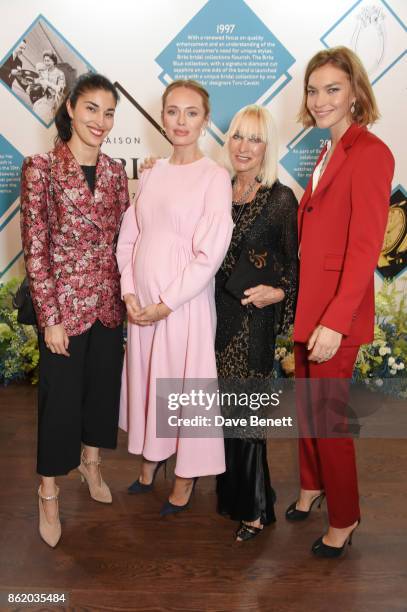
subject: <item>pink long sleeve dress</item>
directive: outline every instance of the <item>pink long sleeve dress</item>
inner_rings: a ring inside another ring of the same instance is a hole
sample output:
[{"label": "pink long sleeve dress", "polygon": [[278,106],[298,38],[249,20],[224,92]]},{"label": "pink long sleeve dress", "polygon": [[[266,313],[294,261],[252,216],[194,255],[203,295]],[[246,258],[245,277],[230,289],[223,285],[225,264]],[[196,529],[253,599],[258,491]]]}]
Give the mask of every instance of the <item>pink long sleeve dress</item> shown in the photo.
[{"label": "pink long sleeve dress", "polygon": [[151,170],[143,172],[136,198],[136,205],[129,208],[124,217],[118,242],[117,256],[121,277],[121,294],[134,293],[142,306],[163,301],[172,311],[166,319],[145,327],[128,324],[128,340],[123,371],[119,426],[128,432],[128,448],[130,453],[141,454],[149,461],[163,460],[176,453],[175,475],[186,478],[223,473],[225,469],[223,437],[217,431],[213,437],[189,437],[183,436],[157,437],[157,419],[163,418],[161,405],[156,405],[156,379],[217,379],[214,345],[216,318],[214,299],[214,276],[223,260],[230,242],[233,226],[231,216],[231,183],[227,171],[205,156],[194,162],[184,165],[173,165],[166,159],[157,161]]}]

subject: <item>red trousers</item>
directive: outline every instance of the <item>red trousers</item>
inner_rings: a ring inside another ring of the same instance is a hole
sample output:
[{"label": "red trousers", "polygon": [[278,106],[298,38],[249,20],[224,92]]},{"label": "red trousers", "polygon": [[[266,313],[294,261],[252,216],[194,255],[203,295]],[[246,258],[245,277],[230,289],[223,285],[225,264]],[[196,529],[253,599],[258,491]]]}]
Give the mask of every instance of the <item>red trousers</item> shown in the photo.
[{"label": "red trousers", "polygon": [[308,361],[308,352],[304,343],[295,343],[294,351],[296,379],[329,379],[309,383],[298,381],[297,396],[297,409],[300,432],[299,447],[299,459],[301,488],[308,490],[325,490],[328,509],[329,523],[332,527],[343,528],[353,524],[360,516],[356,463],[353,439],[342,437],[329,437],[333,429],[338,426],[338,413],[340,423],[342,418],[342,425],[346,425],[346,418],[341,411],[336,410],[339,395],[342,403],[347,401],[347,384],[345,380],[331,380],[351,378],[359,347],[341,347],[330,361],[319,363]]}]

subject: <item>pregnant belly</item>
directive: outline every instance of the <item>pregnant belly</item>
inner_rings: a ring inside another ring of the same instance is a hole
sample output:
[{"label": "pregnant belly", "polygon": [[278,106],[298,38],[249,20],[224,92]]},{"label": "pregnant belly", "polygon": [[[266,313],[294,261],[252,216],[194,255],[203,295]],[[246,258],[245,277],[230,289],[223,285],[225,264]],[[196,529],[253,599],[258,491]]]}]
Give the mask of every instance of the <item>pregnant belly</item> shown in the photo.
[{"label": "pregnant belly", "polygon": [[160,293],[165,290],[176,277],[181,274],[193,257],[191,246],[191,242],[178,237],[165,235],[157,236],[141,236],[141,238],[137,245],[134,257],[134,273],[135,287],[142,307],[160,301]]}]

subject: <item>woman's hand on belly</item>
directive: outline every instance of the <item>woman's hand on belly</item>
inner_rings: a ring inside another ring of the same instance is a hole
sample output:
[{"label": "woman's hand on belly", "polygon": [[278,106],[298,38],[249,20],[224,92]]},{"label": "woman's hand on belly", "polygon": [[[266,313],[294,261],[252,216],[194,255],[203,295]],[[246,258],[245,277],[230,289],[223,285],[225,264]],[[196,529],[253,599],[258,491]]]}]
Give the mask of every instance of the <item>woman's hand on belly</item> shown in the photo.
[{"label": "woman's hand on belly", "polygon": [[135,320],[136,324],[143,326],[150,325],[167,317],[172,311],[167,305],[161,302],[157,304],[151,304],[141,310],[138,314]]},{"label": "woman's hand on belly", "polygon": [[340,346],[342,338],[342,334],[325,326],[319,325],[315,329],[311,335],[306,348],[310,351],[308,358],[311,361],[315,361],[319,363],[330,360],[335,355]]},{"label": "woman's hand on belly", "polygon": [[123,300],[126,306],[128,318],[131,323],[138,324],[136,320],[142,310],[138,299],[135,294],[128,293],[123,296]]},{"label": "woman's hand on belly", "polygon": [[283,289],[261,284],[253,288],[248,289],[243,293],[248,297],[241,299],[241,304],[245,306],[251,303],[258,308],[263,308],[272,304],[278,303],[284,299],[285,294]]}]

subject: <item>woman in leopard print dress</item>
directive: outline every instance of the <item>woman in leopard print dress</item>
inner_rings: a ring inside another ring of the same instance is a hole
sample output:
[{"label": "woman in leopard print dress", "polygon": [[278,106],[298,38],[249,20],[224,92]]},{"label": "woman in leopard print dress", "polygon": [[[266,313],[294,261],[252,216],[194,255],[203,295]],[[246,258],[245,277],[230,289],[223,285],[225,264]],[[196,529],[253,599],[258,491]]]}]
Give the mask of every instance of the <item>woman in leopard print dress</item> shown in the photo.
[{"label": "woman in leopard print dress", "polygon": [[[277,333],[286,333],[293,320],[297,288],[297,200],[291,190],[277,180],[277,140],[273,121],[268,109],[253,105],[243,108],[232,120],[224,146],[225,160],[233,175],[234,229],[230,246],[223,263],[216,276],[216,299],[217,315],[216,354],[221,390],[236,391],[236,385],[248,392],[256,382],[261,385],[273,376],[274,350]],[[217,478],[218,512],[240,522],[236,535],[237,541],[248,540],[261,532],[263,526],[275,521],[274,509],[275,493],[271,486],[267,460],[266,440],[263,431],[234,430],[234,437],[225,437],[226,472]],[[240,299],[231,293],[236,275],[230,280],[238,264],[240,271],[242,257],[252,262],[257,269],[267,266],[272,270],[271,283],[247,287]],[[228,407],[228,416],[239,413],[239,407]]]}]

